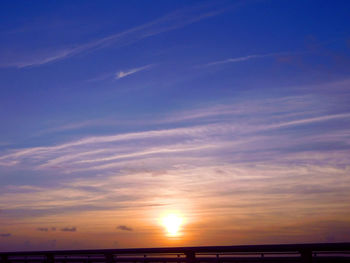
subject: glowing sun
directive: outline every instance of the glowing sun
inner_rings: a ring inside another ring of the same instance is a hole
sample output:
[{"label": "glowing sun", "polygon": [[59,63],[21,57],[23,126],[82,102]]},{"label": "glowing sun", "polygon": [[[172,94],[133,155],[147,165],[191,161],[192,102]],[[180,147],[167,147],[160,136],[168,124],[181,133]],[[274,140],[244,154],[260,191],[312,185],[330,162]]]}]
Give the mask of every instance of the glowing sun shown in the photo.
[{"label": "glowing sun", "polygon": [[168,234],[168,236],[173,237],[177,236],[179,235],[179,231],[181,227],[182,223],[183,220],[178,216],[174,214],[169,214],[162,219],[162,223],[164,226]]}]

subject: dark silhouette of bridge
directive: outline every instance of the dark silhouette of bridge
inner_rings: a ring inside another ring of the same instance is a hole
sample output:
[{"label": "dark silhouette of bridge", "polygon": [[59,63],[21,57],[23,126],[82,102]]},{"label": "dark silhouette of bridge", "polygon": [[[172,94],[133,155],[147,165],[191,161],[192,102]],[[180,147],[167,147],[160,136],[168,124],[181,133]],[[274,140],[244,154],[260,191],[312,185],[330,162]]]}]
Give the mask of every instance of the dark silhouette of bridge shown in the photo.
[{"label": "dark silhouette of bridge", "polygon": [[52,251],[12,252],[0,252],[0,263],[37,263],[41,262],[46,263],[97,263],[101,262],[110,263],[180,263],[249,263],[257,262],[272,263],[336,263],[350,263],[350,243],[320,243],[316,244],[289,244],[267,245],[220,246],[186,247],[147,248],[127,249],[80,250]]}]

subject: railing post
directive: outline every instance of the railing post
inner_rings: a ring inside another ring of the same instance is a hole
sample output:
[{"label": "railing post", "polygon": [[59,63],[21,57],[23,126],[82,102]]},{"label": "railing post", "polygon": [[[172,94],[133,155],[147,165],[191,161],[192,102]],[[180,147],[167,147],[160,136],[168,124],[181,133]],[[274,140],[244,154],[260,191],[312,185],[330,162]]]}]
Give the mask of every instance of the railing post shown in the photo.
[{"label": "railing post", "polygon": [[186,258],[186,263],[196,263],[196,261],[195,252],[191,251],[187,252],[185,252]]},{"label": "railing post", "polygon": [[8,263],[9,262],[8,257],[8,255],[1,255],[0,257],[1,263]]},{"label": "railing post", "polygon": [[114,258],[113,254],[105,254],[105,257],[106,263],[113,263],[114,262]]},{"label": "railing post", "polygon": [[260,258],[260,262],[265,262],[265,254],[263,253],[261,253]]},{"label": "railing post", "polygon": [[55,261],[54,254],[46,254],[46,262],[49,263],[54,263]]},{"label": "railing post", "polygon": [[301,256],[301,262],[304,263],[312,263],[312,251],[308,250],[301,250],[303,251],[299,251],[299,252]]}]

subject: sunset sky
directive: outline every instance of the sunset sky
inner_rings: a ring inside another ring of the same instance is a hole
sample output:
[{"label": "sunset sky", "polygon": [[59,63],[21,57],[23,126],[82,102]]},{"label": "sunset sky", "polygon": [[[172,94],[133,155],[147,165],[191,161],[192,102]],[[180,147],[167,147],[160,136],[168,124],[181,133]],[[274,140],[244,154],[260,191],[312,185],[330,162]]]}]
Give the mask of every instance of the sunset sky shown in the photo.
[{"label": "sunset sky", "polygon": [[342,242],[350,240],[350,1],[305,0],[187,1],[139,0],[117,1],[9,1],[0,2],[0,251],[217,245],[322,242]]}]

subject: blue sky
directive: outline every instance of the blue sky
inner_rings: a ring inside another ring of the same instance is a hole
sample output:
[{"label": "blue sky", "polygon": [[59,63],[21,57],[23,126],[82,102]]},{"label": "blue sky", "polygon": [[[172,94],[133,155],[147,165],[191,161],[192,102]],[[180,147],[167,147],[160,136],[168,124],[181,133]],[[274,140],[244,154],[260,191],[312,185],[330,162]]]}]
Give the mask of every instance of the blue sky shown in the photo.
[{"label": "blue sky", "polygon": [[[292,242],[349,241],[350,232],[349,223],[350,157],[350,20],[348,14],[350,4],[346,1],[247,1],[5,1],[0,4],[0,46],[0,250],[29,249],[162,246],[169,245],[197,245]],[[156,219],[170,211],[175,211],[186,218],[182,238],[166,239]],[[93,236],[95,241],[87,241],[86,236]]]}]

